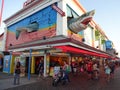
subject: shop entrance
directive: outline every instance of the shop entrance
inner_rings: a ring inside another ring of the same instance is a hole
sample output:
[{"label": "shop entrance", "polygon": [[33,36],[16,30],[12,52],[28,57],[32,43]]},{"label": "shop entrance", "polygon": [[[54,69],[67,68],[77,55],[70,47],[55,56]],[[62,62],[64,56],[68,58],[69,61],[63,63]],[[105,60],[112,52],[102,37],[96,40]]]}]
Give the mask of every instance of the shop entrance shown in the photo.
[{"label": "shop entrance", "polygon": [[38,68],[40,60],[44,60],[44,56],[35,56],[35,74],[38,74],[39,72]]},{"label": "shop entrance", "polygon": [[28,73],[28,69],[29,61],[29,57],[26,57],[26,61],[25,68],[25,73]]},{"label": "shop entrance", "polygon": [[50,56],[50,70],[49,75],[52,76],[53,76],[54,69],[53,71],[54,67],[55,66],[63,66],[64,64],[63,60],[64,62],[65,60],[68,64],[69,61],[68,56]]},{"label": "shop entrance", "polygon": [[62,56],[64,57],[58,56],[50,56],[50,67],[55,67],[53,66],[57,65],[63,66],[64,63],[62,62],[65,61],[68,63],[69,61],[67,60],[69,60],[67,56]]}]

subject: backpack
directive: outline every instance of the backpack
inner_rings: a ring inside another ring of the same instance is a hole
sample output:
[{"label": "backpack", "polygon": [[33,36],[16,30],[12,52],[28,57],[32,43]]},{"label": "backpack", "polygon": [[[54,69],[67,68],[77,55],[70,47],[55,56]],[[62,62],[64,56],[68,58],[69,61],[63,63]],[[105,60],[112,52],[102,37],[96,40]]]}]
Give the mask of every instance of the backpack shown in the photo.
[{"label": "backpack", "polygon": [[16,69],[15,72],[16,74],[20,74],[21,73],[20,69]]},{"label": "backpack", "polygon": [[67,73],[71,72],[71,68],[68,64],[67,66],[66,68],[66,72],[69,72]]}]

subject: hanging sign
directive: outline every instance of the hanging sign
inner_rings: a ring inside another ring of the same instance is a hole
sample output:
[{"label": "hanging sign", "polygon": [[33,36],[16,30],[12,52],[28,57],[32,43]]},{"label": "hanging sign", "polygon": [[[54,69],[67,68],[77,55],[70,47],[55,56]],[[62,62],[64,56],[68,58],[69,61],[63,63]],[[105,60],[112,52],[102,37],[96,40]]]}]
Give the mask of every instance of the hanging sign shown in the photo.
[{"label": "hanging sign", "polygon": [[55,9],[61,16],[65,16],[65,12],[64,12],[58,7],[54,4],[53,3],[52,8]]}]

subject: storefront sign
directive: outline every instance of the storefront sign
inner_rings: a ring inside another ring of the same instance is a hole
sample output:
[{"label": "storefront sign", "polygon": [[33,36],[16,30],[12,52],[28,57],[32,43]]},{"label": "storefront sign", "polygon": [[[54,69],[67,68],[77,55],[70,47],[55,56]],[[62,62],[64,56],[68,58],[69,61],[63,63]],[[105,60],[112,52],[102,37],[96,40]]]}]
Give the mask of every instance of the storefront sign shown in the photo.
[{"label": "storefront sign", "polygon": [[106,48],[107,49],[111,49],[112,47],[112,42],[108,40],[108,41],[105,42]]},{"label": "storefront sign", "polygon": [[65,16],[65,12],[64,12],[58,7],[54,4],[53,3],[52,8],[55,9],[61,16]]}]

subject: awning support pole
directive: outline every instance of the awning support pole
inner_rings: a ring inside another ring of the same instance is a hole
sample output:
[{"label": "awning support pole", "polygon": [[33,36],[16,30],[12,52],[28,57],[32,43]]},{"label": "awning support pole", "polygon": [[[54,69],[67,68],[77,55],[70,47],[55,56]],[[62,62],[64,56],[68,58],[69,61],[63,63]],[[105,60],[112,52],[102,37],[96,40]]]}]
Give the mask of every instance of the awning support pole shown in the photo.
[{"label": "awning support pole", "polygon": [[32,53],[32,49],[30,49],[29,53],[30,51],[29,59],[28,72],[28,80],[30,80],[30,76],[31,66],[31,59]]}]

